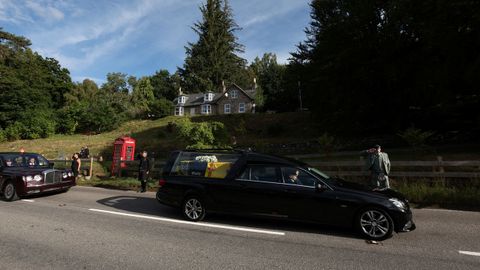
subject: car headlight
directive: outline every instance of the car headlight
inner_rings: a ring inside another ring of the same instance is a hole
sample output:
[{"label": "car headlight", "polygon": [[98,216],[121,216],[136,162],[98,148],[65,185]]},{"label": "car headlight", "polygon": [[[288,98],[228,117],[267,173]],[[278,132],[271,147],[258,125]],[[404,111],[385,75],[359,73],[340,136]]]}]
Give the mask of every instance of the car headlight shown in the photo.
[{"label": "car headlight", "polygon": [[406,206],[404,202],[396,198],[391,198],[388,200],[394,204],[392,205],[394,205],[398,208],[402,210],[405,210],[406,208]]},{"label": "car headlight", "polygon": [[42,176],[40,175],[35,175],[33,178],[34,181],[41,181],[42,180]]},{"label": "car headlight", "polygon": [[73,174],[72,172],[68,172],[68,174],[66,174],[70,177],[74,175]]},{"label": "car headlight", "polygon": [[24,181],[28,182],[33,180],[33,177],[29,175],[30,176],[24,176],[23,179]]},{"label": "car headlight", "polygon": [[64,178],[64,179],[68,177],[68,174],[65,172],[62,173],[62,178]]}]

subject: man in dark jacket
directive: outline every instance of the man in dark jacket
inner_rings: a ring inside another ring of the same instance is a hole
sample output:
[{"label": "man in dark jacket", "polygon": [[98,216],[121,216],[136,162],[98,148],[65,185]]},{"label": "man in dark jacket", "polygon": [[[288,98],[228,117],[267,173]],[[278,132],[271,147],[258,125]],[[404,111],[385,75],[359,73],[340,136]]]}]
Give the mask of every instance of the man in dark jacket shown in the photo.
[{"label": "man in dark jacket", "polygon": [[143,151],[141,154],[139,166],[138,177],[139,181],[141,181],[141,193],[146,192],[146,185],[147,179],[149,175],[150,169],[150,162],[148,158],[147,157],[147,151]]}]

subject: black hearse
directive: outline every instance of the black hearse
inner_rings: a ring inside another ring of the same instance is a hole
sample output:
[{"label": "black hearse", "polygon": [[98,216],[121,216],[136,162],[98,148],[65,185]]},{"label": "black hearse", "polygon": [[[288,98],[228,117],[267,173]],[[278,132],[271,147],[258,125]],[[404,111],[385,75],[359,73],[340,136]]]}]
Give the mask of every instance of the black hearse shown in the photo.
[{"label": "black hearse", "polygon": [[408,202],[401,194],[390,189],[374,191],[361,185],[330,177],[305,163],[296,160],[246,151],[173,151],[165,166],[156,197],[160,203],[179,208],[188,221],[201,221],[207,213],[216,212],[272,216],[331,225],[353,227],[367,239],[382,240],[391,236],[393,232],[408,231],[415,229]]}]

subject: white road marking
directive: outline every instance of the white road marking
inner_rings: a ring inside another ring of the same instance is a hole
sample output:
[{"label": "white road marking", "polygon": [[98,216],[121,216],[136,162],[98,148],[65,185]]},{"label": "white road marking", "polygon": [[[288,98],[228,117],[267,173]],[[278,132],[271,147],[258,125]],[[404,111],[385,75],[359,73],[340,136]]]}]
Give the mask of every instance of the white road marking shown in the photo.
[{"label": "white road marking", "polygon": [[217,224],[203,223],[192,222],[174,219],[157,217],[142,215],[125,213],[98,209],[88,209],[91,211],[110,214],[146,219],[161,221],[188,225],[204,227],[223,229],[248,232],[265,234],[285,236],[284,232],[273,231],[257,229],[253,229],[249,228],[233,226],[221,225]]},{"label": "white road marking", "polygon": [[479,256],[480,258],[480,252],[463,251],[461,251],[460,249],[459,252],[461,254],[473,256]]},{"label": "white road marking", "polygon": [[28,202],[32,203],[36,201],[28,199],[27,199],[23,199],[20,201]]}]

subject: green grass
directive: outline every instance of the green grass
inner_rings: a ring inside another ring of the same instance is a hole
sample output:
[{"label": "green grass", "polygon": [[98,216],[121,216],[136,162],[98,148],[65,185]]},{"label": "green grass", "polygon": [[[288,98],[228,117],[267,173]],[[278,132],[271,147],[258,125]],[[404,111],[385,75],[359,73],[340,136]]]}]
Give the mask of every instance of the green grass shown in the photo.
[{"label": "green grass", "polygon": [[480,210],[480,186],[473,184],[468,186],[460,187],[446,186],[442,183],[438,182],[431,184],[422,181],[418,181],[415,183],[402,183],[393,187],[403,194],[414,204],[418,207],[434,207],[469,210]]},{"label": "green grass", "polygon": [[[111,189],[130,190],[139,190],[141,186],[139,180],[132,178],[106,178],[108,179],[78,180],[76,185],[83,186],[89,186],[107,188]],[[157,187],[157,181],[153,180],[149,180],[147,183],[147,190],[152,191],[156,191]]]},{"label": "green grass", "polygon": [[[81,146],[89,146],[91,155],[96,156],[101,155],[108,160],[111,156],[114,140],[120,136],[129,135],[137,140],[137,150],[144,149],[155,153],[160,157],[165,157],[173,150],[186,147],[183,143],[177,140],[174,132],[170,132],[167,128],[168,123],[179,121],[179,117],[172,116],[156,120],[141,120],[129,121],[114,131],[95,135],[84,135],[80,134],[70,135],[55,135],[45,139],[27,140],[0,143],[0,151],[18,151],[22,146],[26,151],[40,153],[50,159],[69,157],[74,153],[80,151]],[[316,128],[308,113],[286,113],[284,114],[251,114],[198,117],[193,117],[191,121],[221,121],[226,125],[230,134],[236,136],[239,146],[260,146],[268,144],[294,143],[314,139],[317,133]],[[275,130],[275,126],[282,126]]]}]

